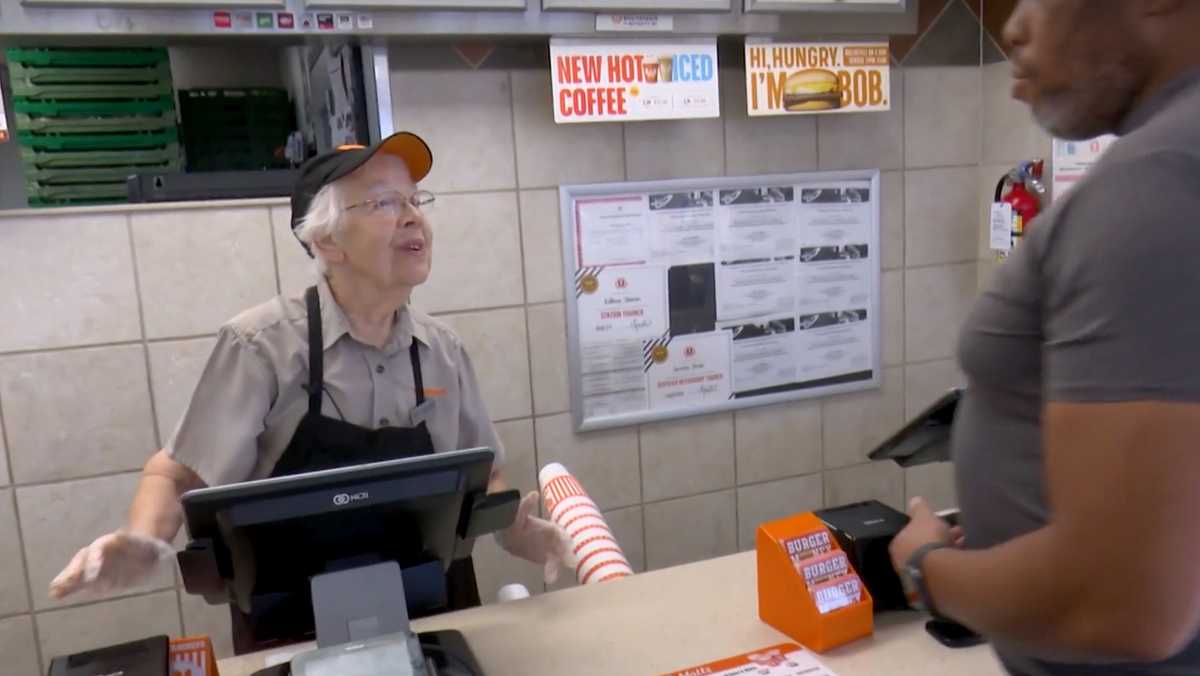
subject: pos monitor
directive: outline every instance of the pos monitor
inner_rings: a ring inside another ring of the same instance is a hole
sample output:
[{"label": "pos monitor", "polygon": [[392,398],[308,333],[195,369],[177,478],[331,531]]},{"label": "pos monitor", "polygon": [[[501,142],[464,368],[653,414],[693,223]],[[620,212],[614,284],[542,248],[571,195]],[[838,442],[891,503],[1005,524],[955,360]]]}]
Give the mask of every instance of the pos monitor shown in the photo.
[{"label": "pos monitor", "polygon": [[[436,613],[446,608],[445,572],[452,561],[470,556],[476,537],[507,527],[514,520],[519,492],[486,493],[495,453],[489,449],[471,449],[333,469],[190,491],[181,498],[190,541],[178,557],[186,591],[204,596],[210,604],[230,603],[246,614],[259,647],[312,638],[315,627],[319,645],[342,643],[395,629],[394,623],[360,625],[357,637],[353,624],[322,622],[322,613],[332,616],[369,606],[389,614],[398,612],[406,630],[408,618]],[[398,571],[394,584],[381,584],[380,569]],[[320,635],[330,625],[336,629]]]}]

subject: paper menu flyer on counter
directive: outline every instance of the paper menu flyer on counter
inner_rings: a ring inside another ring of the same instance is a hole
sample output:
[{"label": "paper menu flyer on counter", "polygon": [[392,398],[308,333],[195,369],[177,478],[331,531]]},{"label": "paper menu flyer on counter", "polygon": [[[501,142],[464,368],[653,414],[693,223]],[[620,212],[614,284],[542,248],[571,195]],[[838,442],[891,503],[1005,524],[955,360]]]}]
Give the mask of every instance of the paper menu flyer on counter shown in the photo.
[{"label": "paper menu flyer on counter", "polygon": [[663,676],[818,676],[838,676],[834,672],[824,665],[810,652],[798,644],[785,643],[665,674]]}]

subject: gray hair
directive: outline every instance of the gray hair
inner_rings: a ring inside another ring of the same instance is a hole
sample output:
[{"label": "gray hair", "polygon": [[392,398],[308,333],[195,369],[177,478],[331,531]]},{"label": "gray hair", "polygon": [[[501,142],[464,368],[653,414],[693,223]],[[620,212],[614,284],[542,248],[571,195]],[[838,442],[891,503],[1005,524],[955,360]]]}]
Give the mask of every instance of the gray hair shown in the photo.
[{"label": "gray hair", "polygon": [[307,245],[316,261],[318,271],[324,274],[327,270],[327,265],[314,243],[330,238],[340,231],[343,226],[342,213],[344,209],[342,194],[334,182],[324,186],[317,192],[297,227],[296,234],[299,240]]}]

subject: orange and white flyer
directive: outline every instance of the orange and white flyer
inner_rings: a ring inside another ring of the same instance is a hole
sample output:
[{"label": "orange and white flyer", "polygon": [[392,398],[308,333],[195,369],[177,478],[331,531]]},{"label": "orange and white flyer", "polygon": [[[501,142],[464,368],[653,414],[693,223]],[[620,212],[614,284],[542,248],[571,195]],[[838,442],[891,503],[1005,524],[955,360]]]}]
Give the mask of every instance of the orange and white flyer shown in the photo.
[{"label": "orange and white flyer", "polygon": [[845,113],[890,110],[890,55],[888,42],[836,43],[784,43],[748,41],[745,46],[747,111],[750,116]]},{"label": "orange and white flyer", "polygon": [[701,118],[718,118],[720,111],[717,59],[715,38],[620,41],[554,38],[550,43],[552,98],[555,123],[566,123]]},{"label": "orange and white flyer", "polygon": [[784,643],[755,651],[669,673],[662,676],[835,676],[834,672],[818,661],[814,655],[798,644]]}]

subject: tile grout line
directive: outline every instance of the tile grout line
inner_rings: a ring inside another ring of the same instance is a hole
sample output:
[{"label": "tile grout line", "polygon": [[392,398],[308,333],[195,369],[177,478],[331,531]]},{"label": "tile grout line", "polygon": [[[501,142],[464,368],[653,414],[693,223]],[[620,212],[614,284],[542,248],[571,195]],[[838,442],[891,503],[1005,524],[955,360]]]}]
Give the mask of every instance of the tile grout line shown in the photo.
[{"label": "tile grout line", "polygon": [[820,143],[821,115],[816,115],[813,120],[814,124],[814,152],[816,167],[816,171],[821,171],[820,154]]},{"label": "tile grout line", "polygon": [[[532,332],[530,322],[528,295],[528,270],[524,247],[524,216],[522,205],[519,175],[519,163],[515,124],[516,111],[513,79],[511,69],[506,74],[508,85],[510,120],[510,133],[512,140],[513,170],[516,187],[514,194],[516,205],[518,245],[522,273],[521,286],[522,302],[520,306],[526,331],[525,342],[528,370],[530,417],[531,421],[536,414],[536,395],[533,368]],[[535,431],[534,447],[535,475],[539,471],[536,444],[536,429]]]},{"label": "tile grout line", "polygon": [[218,334],[214,333],[174,337],[150,338],[132,339],[124,341],[115,341],[67,345],[39,348],[32,348],[7,351],[0,351],[0,358],[15,357],[39,354],[47,354],[85,350],[126,347],[195,340],[214,337]]},{"label": "tile grout line", "polygon": [[141,471],[140,467],[125,469],[86,475],[63,477],[58,477],[45,480],[18,483],[14,482],[10,484],[11,488],[34,488],[38,487],[59,485],[72,482],[108,478],[133,474]]},{"label": "tile grout line", "polygon": [[741,551],[740,532],[741,534],[740,509],[737,454],[737,423],[738,409],[731,412],[733,467],[733,477],[735,528],[735,551]]},{"label": "tile grout line", "polygon": [[12,507],[19,554],[23,571],[23,575],[27,597],[27,612],[15,614],[19,616],[28,616],[32,632],[36,657],[41,671],[45,672],[45,663],[42,653],[40,636],[34,612],[35,605],[33,587],[25,544],[25,539],[20,517],[19,504],[17,498],[17,485],[15,484],[11,459],[12,447],[8,439],[7,428],[3,423],[3,406],[0,400],[0,440],[5,450],[5,459],[10,485],[7,489],[10,493],[9,498]]},{"label": "tile grout line", "polygon": [[621,146],[622,152],[622,159],[623,181],[628,182],[629,180],[628,158],[627,145],[627,129],[629,123],[625,122],[620,124],[622,140]]},{"label": "tile grout line", "polygon": [[274,223],[274,208],[269,207],[267,210],[267,219],[272,252],[272,257],[274,268],[277,294],[282,294],[282,283],[279,263],[278,248],[275,235],[276,229]]},{"label": "tile grout line", "polygon": [[[984,23],[983,14],[984,8],[982,4],[977,15],[966,0],[962,0],[963,6],[967,8],[975,18],[979,29],[978,51],[977,90],[977,100],[980,106],[978,124],[979,131],[977,138],[976,186],[981,182],[985,152],[985,143],[987,111],[984,101],[984,65],[983,52],[985,41],[988,31]],[[976,257],[978,260],[981,241],[980,230],[977,226],[974,231]],[[904,490],[905,500],[908,500],[907,471],[905,471]],[[979,293],[979,272],[977,263],[975,291]]]},{"label": "tile grout line", "polygon": [[45,671],[45,657],[42,653],[42,646],[39,628],[35,612],[36,604],[28,555],[26,551],[24,530],[21,523],[19,504],[17,497],[17,490],[14,485],[10,490],[10,498],[14,514],[14,518],[17,534],[17,543],[19,548],[22,565],[24,569],[24,580],[28,597],[29,613],[36,653],[39,663],[39,668]]},{"label": "tile grout line", "polygon": [[143,598],[178,590],[173,581],[172,586],[158,586],[143,590],[129,591],[112,596],[98,599],[90,599],[86,601],[53,607],[31,610],[28,614],[34,617],[44,615],[65,612],[104,604]]},{"label": "tile grout line", "polygon": [[903,66],[905,61],[915,53],[921,44],[947,11],[954,4],[954,0],[946,0],[944,6],[939,10],[937,15],[931,20],[927,27],[917,38],[905,54],[904,58],[899,61],[900,65]]},{"label": "tile grout line", "polygon": [[153,383],[151,362],[149,352],[149,345],[146,339],[147,333],[146,327],[144,305],[141,293],[141,285],[131,216],[127,215],[126,220],[127,232],[138,307],[139,326],[141,333],[141,344],[146,372],[147,391],[150,407],[151,422],[156,444],[160,449],[164,442],[158,419]]},{"label": "tile grout line", "polygon": [[[459,309],[440,312],[427,312],[432,317],[439,318],[453,316],[472,314],[480,314],[488,312],[518,309],[524,309],[527,305],[523,303],[514,303],[503,305],[491,306],[484,308],[477,308]],[[542,305],[547,303],[538,303]]]},{"label": "tile grout line", "polygon": [[[638,487],[639,495],[638,504],[641,508],[642,543],[643,551],[643,570],[650,570],[649,559],[646,510],[646,504],[644,496],[644,467],[641,431],[643,426],[639,424],[635,427],[638,461]],[[621,160],[623,181],[628,182],[629,178],[627,137],[628,122],[620,123],[621,135]],[[563,299],[564,307],[565,314],[568,299],[565,294]],[[560,248],[564,244],[560,235]],[[559,229],[561,233],[561,223]]]},{"label": "tile grout line", "polygon": [[[512,140],[514,194],[516,201],[519,246],[522,274],[522,305],[526,334],[526,352],[529,365],[530,400],[530,420],[534,462],[534,480],[540,491],[539,471],[540,467],[539,448],[536,421],[536,398],[534,390],[531,338],[531,333],[529,324],[528,273],[526,262],[522,204],[521,196],[522,192],[519,169],[519,156],[517,148],[515,90],[513,75],[513,69],[508,69],[507,74],[510,121],[510,132]],[[543,580],[540,585],[542,594],[550,590]],[[539,500],[539,513],[544,511],[543,501]]]},{"label": "tile grout line", "polygon": [[181,586],[179,586],[179,580],[176,580],[177,585],[174,589],[176,598],[176,604],[180,625],[180,630],[182,637],[188,636],[188,632],[185,626],[184,615],[182,607],[183,593]]},{"label": "tile grout line", "polygon": [[647,503],[645,499],[644,488],[644,466],[642,442],[642,425],[636,426],[636,437],[638,460],[638,488],[639,492],[638,503],[641,507],[642,542],[643,554],[643,570],[650,570],[649,558],[646,509]]},{"label": "tile grout line", "polygon": [[[809,477],[820,477],[824,475],[824,469],[818,471],[775,477],[738,486],[728,486],[681,495],[655,499],[646,502],[606,507],[602,511],[609,512],[640,507],[644,508],[648,506],[657,505],[689,499],[726,493],[732,491],[736,494],[737,489],[744,488],[753,488],[765,485]],[[838,467],[832,469],[841,470],[871,465],[872,461]]]}]

